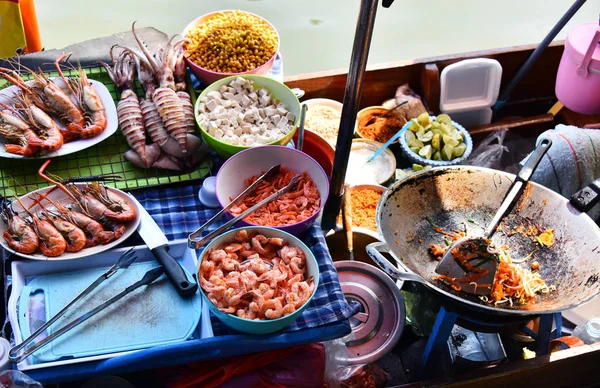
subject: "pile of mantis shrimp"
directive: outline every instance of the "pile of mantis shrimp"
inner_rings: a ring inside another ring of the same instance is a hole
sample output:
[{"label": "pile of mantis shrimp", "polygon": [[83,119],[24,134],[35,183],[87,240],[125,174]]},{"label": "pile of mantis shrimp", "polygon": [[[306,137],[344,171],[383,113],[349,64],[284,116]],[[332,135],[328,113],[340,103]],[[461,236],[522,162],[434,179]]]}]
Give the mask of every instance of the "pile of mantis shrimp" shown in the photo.
[{"label": "pile of mantis shrimp", "polygon": [[4,146],[7,152],[23,156],[31,156],[43,151],[52,152],[62,147],[64,143],[97,136],[106,128],[107,122],[105,109],[100,97],[88,79],[85,72],[79,66],[76,77],[65,77],[60,64],[68,55],[64,54],[55,60],[55,65],[66,87],[65,91],[42,72],[38,73],[30,69],[26,69],[34,79],[28,83],[23,80],[18,72],[5,68],[0,68],[0,76],[16,86],[18,91],[7,97],[9,103],[0,103],[0,135],[4,141]]},{"label": "pile of mantis shrimp", "polygon": [[[118,120],[123,134],[131,149],[123,156],[130,162],[141,168],[158,168],[177,171],[197,165],[207,155],[208,147],[194,134],[196,130],[193,107],[190,96],[186,90],[185,74],[186,68],[181,47],[188,39],[175,35],[169,40],[165,48],[159,47],[153,55],[135,32],[135,22],[132,31],[140,50],[116,45],[111,48],[112,65],[101,63],[121,93],[117,108]],[[141,100],[133,90],[135,73],[144,91],[144,96]],[[114,52],[115,48],[122,50],[117,56]]]},{"label": "pile of mantis shrimp", "polygon": [[[28,206],[17,196],[15,202],[20,205],[20,211],[14,210],[14,205],[7,201],[0,203],[0,217],[7,227],[3,237],[9,247],[22,254],[31,255],[41,252],[45,257],[57,257],[66,252],[77,252],[89,247],[108,244],[122,237],[126,230],[126,224],[136,218],[135,206],[130,203],[122,196],[117,195],[109,189],[96,181],[83,185],[78,185],[69,180],[58,181],[58,177],[51,176],[44,171],[51,160],[47,160],[39,171],[39,175],[54,186],[42,194],[30,194],[32,201]],[[62,190],[68,196],[68,201],[58,201],[48,197],[56,189]]]}]

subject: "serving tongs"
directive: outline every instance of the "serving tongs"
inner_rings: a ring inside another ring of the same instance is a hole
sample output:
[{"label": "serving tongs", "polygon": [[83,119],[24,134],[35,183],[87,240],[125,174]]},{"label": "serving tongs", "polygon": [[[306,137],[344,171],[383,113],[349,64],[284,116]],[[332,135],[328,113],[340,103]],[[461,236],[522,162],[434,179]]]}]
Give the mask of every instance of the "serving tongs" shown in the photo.
[{"label": "serving tongs", "polygon": [[49,320],[21,343],[15,346],[9,350],[9,360],[13,363],[19,363],[36,351],[70,330],[87,320],[115,302],[138,288],[142,286],[151,284],[155,280],[163,273],[162,267],[155,268],[147,272],[142,279],[128,287],[124,290],[93,309],[85,313],[50,335],[27,349],[23,353],[19,354],[24,348],[35,340],[46,329],[60,318],[74,305],[88,295],[103,282],[111,277],[121,269],[126,269],[138,258],[132,253],[133,247],[120,257],[116,263],[100,276],[91,284]]},{"label": "serving tongs", "polygon": [[[286,186],[256,204],[242,213],[206,235],[199,240],[195,240],[203,231],[234,205],[238,203],[255,189],[257,182],[272,178],[279,170],[280,166],[278,165],[273,167],[253,184],[251,185],[228,205],[197,230],[188,236],[188,247],[194,249],[198,249],[217,236],[242,219],[246,217],[265,205],[275,200],[296,187],[301,177],[300,175],[294,176]],[[276,168],[276,172],[271,171]]]}]

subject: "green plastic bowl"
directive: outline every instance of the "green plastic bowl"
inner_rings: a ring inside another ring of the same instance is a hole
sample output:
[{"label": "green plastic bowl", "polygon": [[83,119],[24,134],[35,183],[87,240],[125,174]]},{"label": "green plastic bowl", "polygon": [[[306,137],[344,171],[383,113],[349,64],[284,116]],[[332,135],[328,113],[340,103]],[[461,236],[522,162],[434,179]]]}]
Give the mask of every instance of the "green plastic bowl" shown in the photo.
[{"label": "green plastic bowl", "polygon": [[[295,115],[294,129],[285,136],[267,145],[287,145],[293,137],[299,124],[301,109],[299,100],[289,88],[283,84],[268,77],[257,75],[238,75],[246,79],[253,80],[255,88],[264,88],[269,91],[273,98],[286,105],[288,111]],[[219,80],[206,87],[197,99],[194,108],[196,121],[201,131],[202,137],[207,144],[216,151],[217,154],[224,158],[228,158],[241,151],[252,147],[232,145],[221,141],[210,135],[200,123],[198,106],[201,100],[208,92],[218,90],[222,85],[228,84],[238,76],[230,76]]]},{"label": "green plastic bowl", "polygon": [[207,305],[212,313],[225,325],[237,331],[250,334],[269,334],[283,329],[295,321],[311,302],[316,292],[319,285],[320,275],[319,267],[316,258],[310,250],[301,240],[290,234],[274,228],[266,227],[253,226],[235,229],[221,235],[215,239],[205,247],[199,257],[196,273],[200,276],[199,271],[202,260],[211,250],[227,242],[235,241],[234,237],[236,232],[247,229],[248,233],[257,232],[268,237],[276,237],[281,238],[288,242],[293,247],[298,247],[302,250],[306,257],[306,264],[307,268],[306,277],[313,277],[315,284],[314,290],[308,301],[293,313],[284,317],[272,320],[250,320],[238,317],[235,315],[221,312],[207,297],[205,291],[201,288],[201,293],[204,301]]}]

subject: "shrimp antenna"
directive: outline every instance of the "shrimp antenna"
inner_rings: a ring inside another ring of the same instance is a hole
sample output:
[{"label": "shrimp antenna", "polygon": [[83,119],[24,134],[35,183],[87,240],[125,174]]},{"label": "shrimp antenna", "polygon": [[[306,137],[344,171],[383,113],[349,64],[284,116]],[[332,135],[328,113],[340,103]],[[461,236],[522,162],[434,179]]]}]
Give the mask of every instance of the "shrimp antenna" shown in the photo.
[{"label": "shrimp antenna", "polygon": [[[31,208],[26,207],[21,200],[18,195],[18,188],[22,189],[26,192],[25,188],[20,184],[19,184],[17,180],[11,176],[9,178],[15,185],[15,191],[13,195],[15,199],[27,213],[31,216],[33,216],[29,209]],[[11,210],[16,214],[18,214],[19,213],[14,210],[11,206]]]},{"label": "shrimp antenna", "polygon": [[[49,174],[50,176],[44,171],[50,163],[52,159],[48,159],[40,168],[38,171],[38,175],[43,179],[50,183],[54,184],[58,187],[66,194],[78,204],[78,199],[57,179],[55,175]],[[50,193],[48,192],[46,195]]]}]

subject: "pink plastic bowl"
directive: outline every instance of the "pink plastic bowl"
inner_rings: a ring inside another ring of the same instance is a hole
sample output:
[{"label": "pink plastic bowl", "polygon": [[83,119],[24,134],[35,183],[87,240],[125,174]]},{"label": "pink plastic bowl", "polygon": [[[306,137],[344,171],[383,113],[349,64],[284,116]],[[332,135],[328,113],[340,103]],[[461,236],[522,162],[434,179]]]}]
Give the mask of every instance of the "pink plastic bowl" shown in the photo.
[{"label": "pink plastic bowl", "polygon": [[[220,169],[216,178],[216,193],[219,203],[223,207],[230,203],[230,198],[235,198],[246,188],[244,181],[249,178],[265,172],[273,166],[279,164],[284,168],[299,174],[306,171],[318,188],[321,202],[318,211],[305,220],[295,224],[280,226],[265,225],[299,236],[311,226],[319,216],[328,197],[329,191],[329,178],[323,169],[313,158],[302,152],[292,148],[281,146],[262,146],[247,149],[236,154],[226,161]],[[255,225],[241,220],[238,224],[242,226]],[[228,217],[234,217],[229,212]]]},{"label": "pink plastic bowl", "polygon": [[[215,72],[204,68],[191,61],[186,55],[184,58],[191,71],[196,77],[207,85],[208,85],[220,79],[231,76],[249,74],[266,75],[272,67],[279,50],[280,41],[278,33],[274,26],[265,19],[255,14],[249,12],[243,11],[248,14],[256,17],[267,23],[275,32],[277,36],[277,48],[273,56],[264,64],[254,69],[238,73],[223,73]],[[232,10],[225,10],[206,14],[197,18],[188,24],[183,31],[182,35],[187,37],[187,33],[194,28],[213,16],[220,13],[235,12]]]}]

